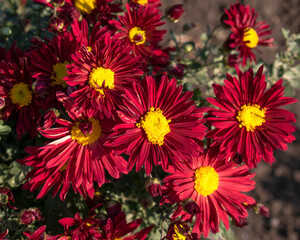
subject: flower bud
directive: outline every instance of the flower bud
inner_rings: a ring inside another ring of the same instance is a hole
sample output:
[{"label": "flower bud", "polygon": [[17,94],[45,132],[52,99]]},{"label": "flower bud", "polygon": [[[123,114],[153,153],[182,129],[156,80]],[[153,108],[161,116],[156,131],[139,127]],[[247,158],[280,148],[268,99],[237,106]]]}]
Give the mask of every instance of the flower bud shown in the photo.
[{"label": "flower bud", "polygon": [[268,208],[265,206],[261,204],[260,203],[259,210],[259,215],[261,215],[265,217],[270,217],[269,208]]},{"label": "flower bud", "polygon": [[12,32],[11,28],[7,27],[3,27],[1,30],[1,32],[2,36],[7,37],[9,37],[12,33]]},{"label": "flower bud", "polygon": [[185,23],[183,26],[182,31],[185,32],[186,32],[196,27],[197,26],[193,23]]},{"label": "flower bud", "polygon": [[12,209],[16,209],[16,207],[14,207],[9,203],[14,203],[15,201],[12,193],[9,188],[4,187],[0,187],[0,207],[5,206],[6,206]]},{"label": "flower bud", "polygon": [[178,5],[174,5],[166,9],[166,16],[170,21],[174,22],[178,22],[180,18],[184,11],[183,6],[182,4],[176,4]]},{"label": "flower bud", "polygon": [[42,217],[40,210],[37,208],[30,208],[26,210],[26,209],[21,210],[20,214],[19,215],[19,220],[21,224],[28,225],[32,224],[35,221],[39,221],[43,218]]},{"label": "flower bud", "polygon": [[50,20],[47,28],[48,30],[49,31],[56,34],[62,33],[67,31],[66,27],[65,20],[57,17],[52,17]]},{"label": "flower bud", "polygon": [[229,54],[226,61],[226,65],[230,67],[235,67],[236,64],[238,64],[238,56],[235,54]]},{"label": "flower bud", "polygon": [[32,87],[32,89],[37,96],[43,97],[47,92],[48,91],[46,83],[43,81],[38,81],[40,80],[33,82]]},{"label": "flower bud", "polygon": [[162,194],[162,190],[160,180],[157,178],[149,178],[146,183],[146,189],[150,194],[153,198],[156,197],[161,196]]},{"label": "flower bud", "polygon": [[183,207],[184,211],[192,215],[195,215],[200,213],[201,211],[199,206],[198,205],[193,199],[190,198],[186,200],[183,203]]},{"label": "flower bud", "polygon": [[246,218],[240,217],[239,216],[239,221],[237,221],[237,220],[233,218],[233,221],[234,225],[241,228],[247,225],[248,224]]},{"label": "flower bud", "polygon": [[109,219],[110,218],[114,219],[115,217],[115,216],[119,215],[119,214],[121,211],[121,204],[119,202],[112,200],[108,200],[110,201],[106,201],[105,206]]},{"label": "flower bud", "polygon": [[184,65],[179,63],[175,61],[173,61],[171,62],[169,68],[170,66],[169,72],[170,74],[179,79],[182,79],[184,75],[184,71],[185,67]]}]

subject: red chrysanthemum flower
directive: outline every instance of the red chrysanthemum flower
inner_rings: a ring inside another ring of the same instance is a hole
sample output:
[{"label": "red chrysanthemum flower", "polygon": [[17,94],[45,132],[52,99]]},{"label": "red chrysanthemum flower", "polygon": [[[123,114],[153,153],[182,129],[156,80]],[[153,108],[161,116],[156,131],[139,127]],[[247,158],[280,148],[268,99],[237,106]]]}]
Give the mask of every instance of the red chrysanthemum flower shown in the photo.
[{"label": "red chrysanthemum flower", "polygon": [[121,211],[121,208],[119,208],[119,211],[115,211],[112,215],[108,210],[107,213],[108,214],[107,219],[102,219],[102,224],[100,224],[100,228],[101,236],[98,240],[114,240],[118,239],[129,240],[133,240],[137,239],[142,240],[146,239],[148,233],[152,230],[154,226],[152,225],[143,229],[140,231],[134,234],[133,233],[140,225],[142,222],[142,218],[137,219],[129,223],[127,223],[125,213]]},{"label": "red chrysanthemum flower", "polygon": [[33,232],[28,231],[24,231],[23,233],[27,238],[28,236],[28,240],[41,240],[45,239],[50,240],[56,240],[57,238],[56,236],[52,236],[48,235],[45,233],[46,229],[46,225],[44,225],[42,226],[35,231]]},{"label": "red chrysanthemum flower", "polygon": [[106,144],[115,148],[117,152],[121,153],[125,152],[129,154],[128,171],[136,164],[136,171],[139,171],[144,164],[147,175],[151,174],[152,168],[152,164],[158,165],[160,159],[164,169],[166,169],[170,158],[173,165],[177,166],[177,161],[185,161],[198,154],[202,149],[198,142],[203,138],[206,128],[203,124],[202,114],[202,110],[196,107],[193,101],[190,100],[194,92],[188,92],[182,93],[182,86],[176,86],[176,79],[168,80],[167,76],[163,76],[158,86],[152,77],[146,76],[142,84],[134,84],[134,91],[126,89],[123,98],[123,104],[118,112],[119,116],[124,123],[118,124],[114,127],[115,133],[110,136],[111,141]]},{"label": "red chrysanthemum flower", "polygon": [[[89,218],[83,219],[81,218],[79,213],[76,213],[74,217],[75,218],[64,218],[59,220],[59,223],[64,226],[64,230],[65,232],[64,237],[66,237],[66,239],[71,239],[78,240],[83,239],[90,240],[97,239],[101,239],[101,235],[98,228],[99,228],[99,220],[94,217],[96,216],[87,217]],[[72,229],[69,228],[71,227]]]},{"label": "red chrysanthemum flower", "polygon": [[40,46],[29,53],[30,58],[32,63],[32,70],[34,73],[33,77],[37,80],[35,84],[35,87],[40,95],[46,98],[47,105],[42,108],[47,109],[55,106],[56,100],[56,91],[62,91],[66,92],[67,86],[66,82],[63,80],[67,73],[67,69],[66,65],[70,64],[72,60],[70,55],[77,51],[81,45],[81,42],[78,42],[73,34],[69,33],[65,33],[55,37],[51,40],[47,40],[47,43],[41,42],[37,42]]},{"label": "red chrysanthemum flower", "polygon": [[121,93],[123,93],[125,88],[132,88],[132,83],[140,81],[140,78],[143,73],[141,69],[140,58],[130,54],[130,48],[124,47],[121,41],[111,37],[108,33],[105,39],[104,44],[99,42],[95,46],[94,51],[90,52],[84,46],[79,51],[72,55],[73,63],[68,66],[68,76],[64,78],[64,79],[68,85],[73,86],[78,85],[78,89],[70,96],[75,98],[75,107],[79,108],[79,112],[86,111],[92,116],[99,114],[101,118],[105,116],[109,118],[113,116],[117,107],[121,100]]},{"label": "red chrysanthemum flower", "polygon": [[116,18],[116,13],[122,12],[121,5],[118,3],[110,3],[115,0],[65,0],[63,4],[58,4],[53,1],[50,4],[50,0],[34,0],[34,2],[45,5],[52,8],[56,7],[60,18],[68,20],[66,22],[71,22],[75,19],[79,20],[82,16],[90,22],[100,22],[103,26],[108,24],[108,20],[109,21]]},{"label": "red chrysanthemum flower", "polygon": [[105,36],[109,31],[107,27],[102,27],[100,26],[100,22],[97,22],[93,27],[90,33],[89,32],[88,22],[84,19],[82,21],[78,22],[77,20],[73,20],[72,24],[71,25],[72,33],[76,39],[77,43],[81,46],[83,45],[86,46],[89,51],[93,50],[96,43],[102,41],[100,42],[104,42]]},{"label": "red chrysanthemum flower", "polygon": [[166,23],[160,21],[161,19],[161,15],[158,9],[147,6],[145,7],[131,8],[127,3],[126,7],[128,12],[125,12],[125,16],[119,16],[119,21],[114,20],[110,21],[110,24],[114,25],[120,32],[115,35],[117,38],[125,40],[125,44],[131,47],[133,53],[137,56],[142,56],[147,59],[152,55],[151,51],[151,47],[155,47],[162,40],[163,34],[167,31],[163,30],[157,30],[156,28]]},{"label": "red chrysanthemum flower", "polygon": [[36,198],[41,198],[53,187],[53,195],[54,197],[61,187],[60,198],[64,200],[71,184],[75,192],[79,192],[85,198],[87,194],[92,198],[94,194],[94,189],[93,182],[96,181],[100,187],[105,183],[105,168],[113,178],[119,178],[121,173],[126,173],[127,162],[121,156],[115,155],[114,151],[104,146],[104,143],[110,133],[114,123],[111,119],[99,120],[84,114],[78,114],[74,111],[73,102],[60,91],[57,96],[60,101],[62,101],[72,120],[70,121],[58,118],[56,119],[57,127],[46,129],[41,129],[40,132],[44,137],[54,140],[42,147],[28,147],[24,150],[31,155],[24,159],[18,161],[33,168],[27,176],[29,180],[23,187],[32,191],[42,186],[41,191]]},{"label": "red chrysanthemum flower", "polygon": [[16,130],[19,138],[28,131],[32,139],[37,133],[36,124],[40,114],[39,109],[40,104],[32,88],[32,75],[28,65],[28,61],[27,57],[20,57],[17,62],[7,62],[3,60],[0,63],[0,98],[5,101],[1,109],[1,117],[5,122],[10,116],[17,117],[17,121]]},{"label": "red chrysanthemum flower", "polygon": [[[164,178],[163,195],[162,203],[181,203],[190,198],[194,200],[200,208],[200,213],[195,214],[196,218],[193,232],[199,235],[203,234],[206,238],[210,231],[214,233],[219,231],[220,219],[223,222],[227,230],[229,229],[229,222],[228,215],[237,220],[241,217],[247,217],[248,214],[244,204],[251,204],[256,203],[254,199],[240,192],[247,192],[254,189],[255,181],[251,180],[255,174],[249,174],[247,165],[239,166],[232,162],[226,162],[219,154],[217,148],[211,148],[210,150],[196,158],[191,162],[179,162],[183,166],[177,170],[171,168],[167,171],[172,174]],[[182,203],[172,215],[172,220],[180,216],[182,221],[191,221],[193,216],[183,210]]]},{"label": "red chrysanthemum flower", "polygon": [[263,73],[263,66],[261,66],[255,77],[251,68],[243,73],[237,68],[238,79],[227,74],[227,79],[224,86],[213,84],[216,98],[207,98],[208,102],[221,109],[220,110],[214,109],[209,112],[214,116],[207,118],[215,128],[206,137],[211,137],[215,140],[214,145],[220,144],[221,150],[225,152],[228,157],[234,157],[241,154],[242,159],[250,168],[255,167],[262,159],[268,163],[272,164],[275,160],[273,156],[273,150],[279,149],[282,150],[287,150],[287,143],[291,143],[295,138],[291,133],[295,132],[296,127],[289,123],[295,122],[295,117],[293,113],[283,109],[278,109],[278,107],[296,102],[296,99],[288,97],[283,97],[284,91],[284,87],[282,86],[283,80],[281,79],[273,85],[270,89],[266,91],[266,85],[265,76]]},{"label": "red chrysanthemum flower", "polygon": [[229,37],[226,44],[232,49],[236,49],[239,53],[239,59],[242,59],[243,66],[245,66],[248,59],[252,62],[254,60],[256,63],[256,58],[254,53],[251,51],[260,45],[263,46],[272,46],[273,38],[266,37],[271,34],[271,30],[268,30],[269,26],[263,22],[256,22],[257,15],[254,9],[250,9],[249,5],[245,6],[239,3],[234,4],[236,5],[231,5],[229,10],[225,9],[225,17],[223,21],[226,25],[230,26],[232,32]]},{"label": "red chrysanthemum flower", "polygon": [[161,5],[160,1],[162,0],[131,0],[130,3],[138,6],[143,6],[145,7],[146,5],[151,7],[155,7],[157,8],[161,6]]}]

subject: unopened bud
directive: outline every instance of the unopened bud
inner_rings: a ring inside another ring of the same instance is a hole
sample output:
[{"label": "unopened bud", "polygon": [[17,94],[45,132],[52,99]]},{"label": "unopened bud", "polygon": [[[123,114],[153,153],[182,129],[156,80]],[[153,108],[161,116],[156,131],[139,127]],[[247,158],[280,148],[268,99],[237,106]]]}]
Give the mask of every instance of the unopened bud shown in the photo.
[{"label": "unopened bud", "polygon": [[240,217],[239,218],[238,222],[237,220],[233,218],[233,221],[234,225],[241,228],[247,225],[248,224],[246,218]]},{"label": "unopened bud", "polygon": [[161,182],[160,181],[158,178],[149,178],[146,183],[146,189],[150,194],[153,198],[156,197],[161,196],[162,194]]},{"label": "unopened bud", "polygon": [[110,218],[114,219],[121,211],[121,204],[119,202],[112,200],[110,200],[105,203],[105,207],[109,218]]},{"label": "unopened bud", "polygon": [[200,213],[201,211],[199,206],[198,205],[193,199],[189,198],[190,199],[185,200],[183,204],[183,207],[184,211],[192,215],[195,215]]},{"label": "unopened bud", "polygon": [[11,28],[7,27],[3,27],[1,30],[1,34],[5,37],[9,37],[12,33],[12,32]]},{"label": "unopened bud", "polygon": [[5,206],[6,206],[12,209],[16,209],[16,207],[14,207],[10,204],[15,202],[13,195],[9,188],[4,187],[0,187],[0,196],[1,200],[0,203],[0,207]]},{"label": "unopened bud", "polygon": [[39,209],[37,208],[28,208],[30,209],[25,209],[21,210],[20,214],[19,215],[19,219],[21,224],[28,225],[32,224],[35,221],[40,221],[42,219],[42,215]]},{"label": "unopened bud", "polygon": [[194,48],[195,50],[195,46],[194,42],[186,42],[183,46],[184,51],[188,53],[192,51]]},{"label": "unopened bud", "polygon": [[185,23],[183,26],[182,30],[184,31],[182,32],[186,32],[196,27],[197,26],[193,23]]},{"label": "unopened bud", "polygon": [[178,22],[180,18],[184,11],[183,6],[182,4],[176,4],[178,5],[174,5],[166,9],[166,16],[170,21],[174,22]]},{"label": "unopened bud", "polygon": [[179,63],[175,61],[173,61],[171,62],[169,67],[170,67],[169,73],[175,77],[179,79],[182,79],[184,75],[185,66],[184,65]]}]

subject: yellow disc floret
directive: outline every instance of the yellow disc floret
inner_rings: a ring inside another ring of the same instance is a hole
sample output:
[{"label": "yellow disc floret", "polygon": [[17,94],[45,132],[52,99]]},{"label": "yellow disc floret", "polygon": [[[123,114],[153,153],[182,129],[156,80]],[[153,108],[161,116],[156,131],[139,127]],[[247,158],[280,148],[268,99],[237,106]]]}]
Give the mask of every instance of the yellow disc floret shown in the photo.
[{"label": "yellow disc floret", "polygon": [[146,32],[139,27],[134,27],[130,29],[129,34],[129,38],[134,44],[139,45],[144,43],[146,39]]},{"label": "yellow disc floret", "polygon": [[84,145],[91,144],[97,141],[100,137],[102,128],[101,127],[98,120],[92,118],[88,120],[91,124],[91,126],[90,131],[83,132],[80,127],[80,124],[82,124],[82,122],[76,122],[73,126],[71,130],[71,137],[72,139],[77,141],[80,144]]},{"label": "yellow disc floret", "polygon": [[163,114],[161,109],[151,107],[144,117],[142,117],[140,122],[135,125],[140,128],[143,128],[146,134],[148,139],[151,143],[160,145],[160,146],[164,144],[164,136],[170,132],[169,122],[170,124],[171,120],[167,120],[165,116]]},{"label": "yellow disc floret", "polygon": [[114,72],[109,69],[108,69],[101,67],[97,67],[99,68],[94,68],[91,72],[89,78],[89,85],[97,91],[99,91],[103,96],[104,94],[104,92],[102,87],[104,80],[105,82],[105,86],[103,87],[106,87],[110,89],[114,89],[115,85],[114,84]]},{"label": "yellow disc floret", "polygon": [[219,183],[219,178],[218,174],[215,170],[215,169],[209,166],[205,167],[201,167],[199,168],[195,171],[194,182],[195,180],[195,185],[194,187],[197,192],[203,196],[206,196],[211,194],[216,190],[218,189]]},{"label": "yellow disc floret", "polygon": [[[175,232],[172,237],[174,237],[171,239],[176,240],[186,240],[190,239],[189,236],[191,234],[188,234],[188,236],[183,234],[184,233],[181,233],[178,226],[176,224],[174,227],[174,232]],[[180,223],[180,227],[185,228],[181,225]]]},{"label": "yellow disc floret", "polygon": [[62,79],[69,74],[67,74],[67,69],[66,65],[67,65],[70,63],[66,61],[63,63],[58,63],[54,65],[53,66],[53,70],[51,78],[54,81],[51,84],[52,86],[57,85],[59,85],[65,88],[67,87],[67,83]]},{"label": "yellow disc floret", "polygon": [[20,82],[22,83],[15,84],[10,91],[10,97],[13,104],[16,104],[22,107],[26,106],[30,104],[32,100],[32,92],[30,89],[28,84],[24,83]]},{"label": "yellow disc floret", "polygon": [[239,122],[240,122],[239,127],[242,128],[243,126],[247,128],[245,129],[248,131],[254,131],[254,130],[257,126],[261,126],[265,121],[265,115],[266,109],[264,108],[261,109],[259,105],[255,104],[246,104],[242,106],[240,111],[238,111],[238,116],[236,117]]},{"label": "yellow disc floret", "polygon": [[259,41],[259,38],[257,32],[252,28],[246,28],[244,31],[243,37],[243,41],[248,48],[252,48],[256,47]]},{"label": "yellow disc floret", "polygon": [[144,5],[148,4],[148,0],[132,0],[133,3],[139,4],[144,6]]},{"label": "yellow disc floret", "polygon": [[81,12],[83,14],[91,14],[91,13],[96,7],[96,0],[75,0],[74,3],[75,6],[77,10]]}]

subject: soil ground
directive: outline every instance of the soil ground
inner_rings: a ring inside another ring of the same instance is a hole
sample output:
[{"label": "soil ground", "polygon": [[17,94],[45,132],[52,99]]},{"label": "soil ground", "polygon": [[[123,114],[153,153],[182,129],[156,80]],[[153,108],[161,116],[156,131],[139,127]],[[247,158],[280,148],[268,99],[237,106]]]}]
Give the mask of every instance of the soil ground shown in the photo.
[{"label": "soil ground", "polygon": [[[248,221],[248,226],[241,229],[237,228],[233,228],[237,240],[300,240],[300,160],[300,123],[298,117],[296,125],[298,129],[295,134],[297,140],[289,146],[287,152],[275,152],[276,161],[271,167],[263,162],[258,165],[258,168],[253,170],[256,174],[255,179],[257,183],[256,188],[251,194],[256,200],[261,202],[270,209],[270,218],[250,214]],[[264,21],[270,25],[273,32],[274,46],[266,48],[261,48],[262,53],[257,53],[257,57],[264,59],[267,63],[271,63],[276,53],[285,49],[285,41],[280,30],[284,27],[291,30],[291,32],[300,33],[300,0],[249,0],[244,2],[256,10],[259,21]],[[212,1],[196,0],[163,0],[162,10],[167,6],[175,4],[183,4],[186,10],[179,22],[169,26],[176,32],[180,32],[183,23],[192,22],[197,26],[186,36],[186,40],[191,40],[196,42],[198,46],[201,46],[200,34],[206,30],[207,23],[212,28],[218,24],[223,13],[224,8],[229,8],[230,4],[234,4],[237,1],[227,0],[216,0]],[[300,102],[298,102],[289,107],[289,110],[300,116]],[[222,32],[216,36],[216,41],[221,43],[228,36]],[[295,97],[299,100],[300,91],[298,90]]]}]

